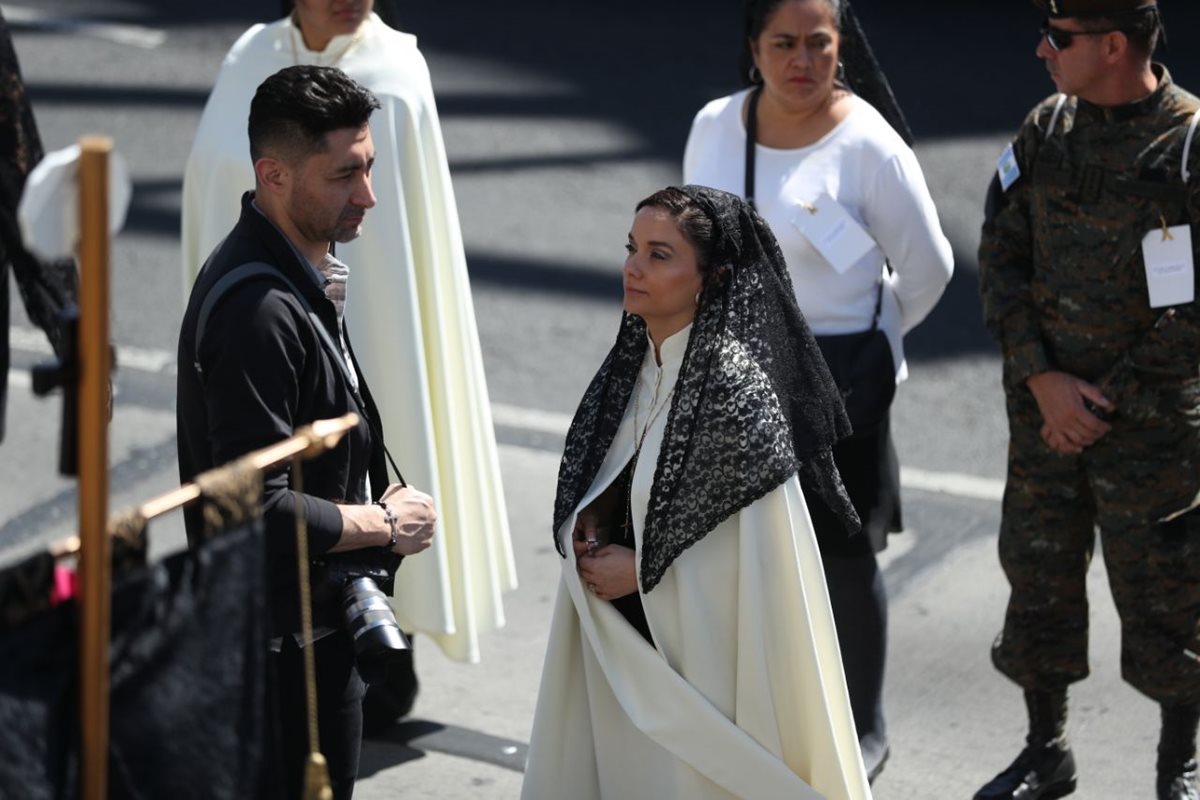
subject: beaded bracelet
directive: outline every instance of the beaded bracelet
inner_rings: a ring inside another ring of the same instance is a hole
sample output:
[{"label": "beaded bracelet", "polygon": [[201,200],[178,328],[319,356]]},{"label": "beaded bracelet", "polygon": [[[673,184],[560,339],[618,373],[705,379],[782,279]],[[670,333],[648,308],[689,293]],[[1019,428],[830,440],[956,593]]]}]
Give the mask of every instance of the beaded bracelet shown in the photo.
[{"label": "beaded bracelet", "polygon": [[374,503],[383,509],[385,517],[390,529],[390,540],[386,548],[390,551],[395,549],[399,539],[398,516],[395,512],[386,502],[379,500]]}]

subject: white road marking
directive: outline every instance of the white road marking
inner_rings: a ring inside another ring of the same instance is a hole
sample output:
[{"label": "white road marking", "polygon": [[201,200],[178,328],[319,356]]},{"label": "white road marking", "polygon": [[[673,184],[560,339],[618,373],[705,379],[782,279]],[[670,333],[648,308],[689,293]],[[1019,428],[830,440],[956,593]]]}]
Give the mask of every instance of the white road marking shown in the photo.
[{"label": "white road marking", "polygon": [[492,403],[493,422],[497,425],[565,437],[569,428],[572,418],[568,415],[508,405],[500,403]]},{"label": "white road marking", "polygon": [[[1005,481],[957,473],[939,472],[910,467],[901,467],[901,484],[906,488],[935,493],[942,493],[970,499],[998,502],[1002,499]],[[572,418],[568,415],[494,403],[492,404],[494,422],[498,425],[560,436],[565,436]]]},{"label": "white road marking", "polygon": [[898,561],[915,549],[918,532],[911,530],[905,530],[902,535],[894,535],[888,537],[887,547],[881,552],[877,554],[877,563],[880,571],[885,571],[894,563]]},{"label": "white road marking", "polygon": [[[958,473],[933,471],[912,467],[901,467],[901,485],[909,489],[991,502],[1001,502],[1005,481]],[[493,422],[500,426],[565,438],[572,419],[569,415],[493,402],[492,407]],[[117,345],[118,370],[128,369],[166,375],[174,374],[176,367],[176,354],[165,350]],[[9,330],[12,348],[49,356],[52,351],[43,333],[35,329],[14,327]],[[9,386],[27,389],[31,387],[29,371],[10,369]]]},{"label": "white road marking", "polygon": [[[153,373],[174,374],[176,369],[176,353],[154,348],[143,348],[125,345],[117,345],[117,372],[124,368]],[[44,334],[39,330],[18,327],[10,328],[10,347],[45,356],[53,356],[53,351]]]},{"label": "white road marking", "polygon": [[10,330],[10,346],[15,349],[24,350],[40,354],[48,354],[53,352],[44,334],[41,330],[12,326]]},{"label": "white road marking", "polygon": [[1003,480],[987,478],[957,473],[938,472],[901,466],[901,483],[904,487],[928,492],[941,493],[972,499],[997,502],[1002,500],[1005,484]]},{"label": "white road marking", "polygon": [[77,33],[123,45],[133,46],[144,49],[156,49],[165,42],[167,35],[165,31],[130,24],[103,22],[55,15],[36,9],[4,3],[0,7],[6,21],[15,27],[25,27],[47,30],[60,30]]}]

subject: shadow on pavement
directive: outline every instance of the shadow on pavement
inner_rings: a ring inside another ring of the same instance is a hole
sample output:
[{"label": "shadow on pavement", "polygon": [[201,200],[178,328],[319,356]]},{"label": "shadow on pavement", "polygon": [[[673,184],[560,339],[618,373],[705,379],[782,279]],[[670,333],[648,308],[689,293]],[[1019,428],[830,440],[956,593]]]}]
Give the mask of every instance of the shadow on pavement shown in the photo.
[{"label": "shadow on pavement", "polygon": [[[686,4],[624,0],[583,0],[568,5],[551,0],[529,0],[520,4],[497,4],[483,0],[459,0],[452,15],[436,4],[404,4],[399,7],[401,27],[416,34],[427,52],[449,53],[498,63],[553,80],[554,90],[507,97],[446,93],[438,96],[442,116],[496,116],[603,120],[631,131],[640,144],[632,154],[584,153],[543,158],[482,160],[453,164],[456,173],[605,163],[625,157],[678,164],[693,115],[708,100],[740,87],[737,69],[742,7],[727,0],[699,0]],[[1035,56],[1040,15],[1032,4],[1002,0],[965,3],[954,0],[931,0],[918,6],[886,0],[855,0],[854,4],[918,140],[1012,133],[1035,102],[1054,91],[1041,62]],[[910,337],[906,349],[915,361],[996,352],[983,325],[973,242],[956,251],[956,275],[933,314]],[[582,270],[554,270],[471,252],[472,278],[517,288],[542,288],[582,295],[607,289],[609,278]],[[1179,43],[1186,33],[1200,29],[1200,4],[1175,3],[1163,12]],[[1200,87],[1200,64],[1182,59],[1177,52],[1162,54],[1180,84]]]},{"label": "shadow on pavement", "polygon": [[603,270],[586,264],[565,264],[560,260],[549,262],[537,262],[525,257],[508,257],[476,252],[469,255],[468,269],[473,284],[498,286],[512,290],[569,295],[582,299],[605,303],[620,303],[622,296],[622,275],[614,269]]},{"label": "shadow on pavement", "polygon": [[209,90],[181,89],[171,89],[159,86],[121,85],[108,85],[102,86],[86,83],[39,83],[35,81],[25,85],[32,103],[37,107],[52,105],[122,107],[139,107],[189,109],[197,111],[203,108],[209,94]]},{"label": "shadow on pavement", "polygon": [[[519,4],[458,0],[451,15],[442,4],[403,3],[398,6],[401,27],[416,34],[423,48],[500,62],[576,87],[574,99],[526,97],[472,101],[459,107],[453,97],[439,97],[440,113],[488,113],[489,107],[507,114],[542,116],[555,107],[565,114],[619,121],[638,131],[658,157],[678,162],[692,117],[705,101],[741,87],[737,64],[742,24],[740,4],[722,0],[695,0],[686,4],[661,0],[581,0],[569,4],[548,0],[527,0]],[[918,138],[958,136],[1013,131],[1034,102],[1054,91],[1036,55],[1040,13],[1023,0],[933,0],[917,5],[886,0],[855,0],[854,6]],[[1200,28],[1200,3],[1170,3],[1163,14],[1181,46],[1185,35]],[[1200,86],[1200,63],[1188,63],[1180,50],[1163,55],[1180,84]]]},{"label": "shadow on pavement", "polygon": [[[477,60],[484,71],[489,63],[517,77],[503,79],[504,93],[476,87],[437,92],[442,118],[485,117],[540,120],[548,126],[563,120],[599,120],[627,131],[632,143],[620,150],[453,160],[452,172],[461,175],[638,162],[678,165],[693,115],[708,100],[737,89],[742,5],[724,0],[695,0],[686,4],[664,0],[525,0],[520,3],[460,0],[452,4],[394,2],[399,27],[416,35],[426,53]],[[886,0],[855,0],[854,4],[918,140],[1010,133],[1030,107],[1053,89],[1037,57],[1039,11],[1021,0],[931,0],[918,6]],[[961,243],[955,277],[932,316],[910,336],[907,350],[915,361],[996,352],[982,324],[972,242]],[[488,285],[606,299],[619,291],[619,276],[591,265],[540,264],[473,250],[468,256],[472,279]],[[158,87],[34,84],[29,88],[35,105],[169,106],[181,109],[200,109],[207,93]],[[157,0],[128,0],[120,17],[151,26],[270,20],[280,16],[280,0],[220,0],[164,6]],[[1163,10],[1177,49],[1161,55],[1183,86],[1200,87],[1200,61],[1182,58],[1186,35],[1200,29],[1200,3],[1173,3]],[[178,207],[158,200],[137,186],[129,222],[132,230],[171,237],[178,232]],[[55,12],[87,14],[87,0],[56,0]]]},{"label": "shadow on pavement", "polygon": [[[244,21],[248,24],[279,17],[280,0],[206,0],[202,3],[165,3],[160,0],[125,0],[117,8],[110,7],[98,12],[96,0],[54,0],[50,4],[40,0],[18,0],[13,6],[30,7],[39,6],[38,10],[50,19],[64,17],[100,22],[132,23],[149,26],[192,25],[199,23],[220,23]],[[13,25],[17,29],[37,33],[37,25]]]},{"label": "shadow on pavement", "polygon": [[961,253],[956,250],[954,254],[956,267],[953,276],[942,297],[928,317],[904,338],[904,350],[907,361],[914,362],[960,357],[975,354],[995,354],[998,349],[983,323],[975,253]]},{"label": "shadow on pavement", "polygon": [[427,752],[436,752],[486,763],[517,772],[523,772],[528,750],[527,744],[455,726],[427,720],[409,719],[380,734],[367,737],[368,741],[388,748],[365,748],[359,770],[360,780],[385,769],[424,757]]}]

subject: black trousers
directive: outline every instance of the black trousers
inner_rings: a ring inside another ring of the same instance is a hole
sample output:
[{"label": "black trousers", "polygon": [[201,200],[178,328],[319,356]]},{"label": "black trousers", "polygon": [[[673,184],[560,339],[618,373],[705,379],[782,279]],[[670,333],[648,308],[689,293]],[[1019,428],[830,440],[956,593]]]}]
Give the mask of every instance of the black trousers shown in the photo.
[{"label": "black trousers", "polygon": [[865,766],[870,775],[880,762],[887,747],[887,734],[882,702],[887,642],[887,599],[884,584],[873,552],[855,556],[830,555],[822,558],[853,715]]},{"label": "black trousers", "polygon": [[[327,761],[335,800],[351,800],[358,770],[362,739],[362,701],[366,688],[355,667],[352,642],[343,630],[317,641],[314,645],[318,715],[319,749]],[[309,750],[303,653],[291,635],[284,637],[281,652],[272,654],[272,682],[268,692],[274,726],[274,759],[280,773],[275,787],[266,796],[292,799],[301,797],[305,767]]]},{"label": "black trousers", "polygon": [[899,478],[898,463],[890,433],[890,414],[874,432],[853,436],[836,444],[833,455],[851,500],[863,523],[863,532],[848,538],[839,522],[817,496],[806,497],[822,557],[857,732],[868,774],[879,764],[888,744],[882,704],[882,693],[886,660],[887,624],[887,596],[875,555],[886,546],[887,534],[901,530]]},{"label": "black trousers", "polygon": [[862,522],[862,532],[848,537],[840,521],[817,496],[805,496],[822,556],[862,556],[879,552],[887,547],[887,535],[901,531],[903,527],[901,510],[898,460],[890,432],[890,411],[875,431],[854,435],[837,443],[833,449],[834,459],[850,499]]}]

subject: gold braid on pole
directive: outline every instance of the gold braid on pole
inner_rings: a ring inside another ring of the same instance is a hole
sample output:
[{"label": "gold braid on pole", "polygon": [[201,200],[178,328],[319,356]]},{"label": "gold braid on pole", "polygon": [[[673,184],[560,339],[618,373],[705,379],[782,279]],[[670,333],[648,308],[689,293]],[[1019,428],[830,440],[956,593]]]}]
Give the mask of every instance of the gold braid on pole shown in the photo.
[{"label": "gold braid on pole", "polygon": [[309,563],[305,513],[302,499],[303,487],[301,453],[292,457],[292,483],[297,496],[296,511],[296,537],[302,633],[304,644],[302,648],[305,676],[309,754],[305,768],[303,800],[333,800],[326,759],[319,751],[319,737],[317,711],[317,699],[311,602],[311,589],[309,581]]}]

